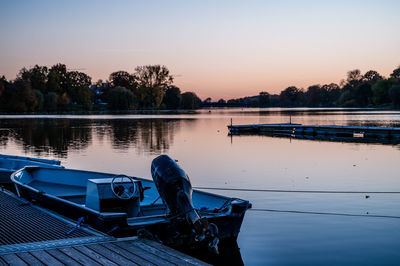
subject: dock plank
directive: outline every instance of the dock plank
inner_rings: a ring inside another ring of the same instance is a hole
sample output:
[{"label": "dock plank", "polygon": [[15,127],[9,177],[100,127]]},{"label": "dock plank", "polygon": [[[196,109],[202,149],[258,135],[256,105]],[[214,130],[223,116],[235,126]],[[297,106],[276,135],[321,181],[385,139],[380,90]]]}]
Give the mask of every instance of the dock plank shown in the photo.
[{"label": "dock plank", "polygon": [[98,263],[104,265],[113,265],[117,266],[118,265],[104,256],[84,246],[75,246],[74,249],[89,257]]},{"label": "dock plank", "polygon": [[0,266],[3,266],[4,264],[4,266],[8,265],[5,260],[3,260],[0,256]]},{"label": "dock plank", "polygon": [[148,252],[160,257],[165,260],[171,263],[179,265],[192,265],[187,263],[187,262],[164,251],[160,250],[148,245],[140,240],[138,240],[136,241],[127,242],[129,243]]},{"label": "dock plank", "polygon": [[106,247],[105,244],[100,244],[103,246],[121,255],[135,263],[139,264],[140,265],[145,265],[150,266],[157,265],[139,256],[138,255],[121,248],[113,243],[107,243]]},{"label": "dock plank", "polygon": [[2,259],[5,260],[7,264],[12,265],[16,265],[20,266],[24,265],[28,265],[28,264],[15,254],[4,254],[3,256],[2,254]]},{"label": "dock plank", "polygon": [[188,255],[181,252],[179,252],[173,249],[158,242],[149,240],[147,239],[141,239],[142,242],[159,250],[167,253],[173,255],[171,256],[176,256],[179,258],[192,265],[206,265],[206,263],[202,261]]},{"label": "dock plank", "polygon": [[56,249],[49,249],[45,251],[50,254],[52,256],[56,258],[64,264],[66,265],[77,266],[81,265],[81,264],[77,262],[77,261],[70,257],[66,255],[60,251]]},{"label": "dock plank", "polygon": [[83,254],[76,250],[72,247],[63,247],[61,248],[57,248],[57,249],[65,254],[70,257],[73,258],[80,263],[84,265],[102,265],[89,257]]},{"label": "dock plank", "polygon": [[35,251],[30,251],[29,253],[38,259],[43,263],[46,265],[58,266],[65,265],[62,263],[57,259],[48,253],[44,250],[33,250]]},{"label": "dock plank", "polygon": [[175,264],[168,262],[164,260],[160,257],[137,247],[132,245],[131,243],[125,241],[121,241],[112,243],[132,253],[136,254],[141,257],[157,265],[162,265],[160,264],[167,265],[175,265]]},{"label": "dock plank", "polygon": [[27,251],[22,251],[0,255],[0,265],[65,265],[158,265],[207,265],[207,264],[180,252],[156,242],[150,240],[134,238],[127,239],[117,239],[112,241],[66,246],[54,248],[38,249]]},{"label": "dock plank", "polygon": [[9,265],[5,262],[6,261],[0,258],[0,264],[1,266],[5,265],[3,266],[7,266]]},{"label": "dock plank", "polygon": [[22,252],[17,255],[29,265],[45,265],[42,262],[28,252]]},{"label": "dock plank", "polygon": [[110,260],[119,265],[139,265],[120,255],[98,244],[89,244],[91,245],[86,245],[86,247],[98,253],[99,254],[101,254],[108,258]]}]

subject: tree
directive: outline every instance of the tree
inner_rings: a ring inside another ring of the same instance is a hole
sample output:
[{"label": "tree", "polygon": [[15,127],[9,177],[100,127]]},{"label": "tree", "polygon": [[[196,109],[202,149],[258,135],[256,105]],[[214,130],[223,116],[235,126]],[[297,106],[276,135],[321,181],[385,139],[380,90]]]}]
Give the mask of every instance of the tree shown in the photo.
[{"label": "tree", "polygon": [[267,92],[260,92],[259,95],[259,106],[262,107],[268,107],[270,104],[270,94]]},{"label": "tree", "polygon": [[199,108],[201,103],[201,99],[197,97],[197,95],[193,92],[186,92],[182,94],[182,96],[181,107],[184,109],[195,109]]},{"label": "tree", "polygon": [[134,101],[134,96],[132,92],[124,87],[117,87],[110,90],[108,96],[108,101],[110,109],[115,110],[127,110],[132,108]]},{"label": "tree", "polygon": [[8,103],[10,110],[18,112],[34,111],[38,103],[34,93],[29,82],[18,77],[13,83],[11,87],[11,94]]},{"label": "tree", "polygon": [[336,105],[341,93],[340,86],[334,83],[330,83],[332,84],[326,84],[321,87],[321,91],[322,97],[321,101],[323,106],[334,106]]},{"label": "tree", "polygon": [[37,100],[37,104],[36,109],[38,111],[42,111],[44,106],[44,97],[41,91],[39,90],[33,90],[34,93]]},{"label": "tree", "polygon": [[362,78],[362,81],[365,82],[369,83],[371,85],[375,84],[378,81],[383,79],[383,78],[378,72],[373,70],[370,70],[366,72]]},{"label": "tree", "polygon": [[208,97],[202,102],[207,105],[211,104],[212,101],[211,97]]},{"label": "tree", "polygon": [[307,91],[305,94],[306,99],[307,103],[307,106],[314,107],[316,107],[322,105],[322,91],[320,85],[315,85],[308,87]]},{"label": "tree", "polygon": [[376,105],[386,104],[391,102],[389,95],[389,91],[390,89],[393,85],[397,85],[398,81],[396,79],[392,78],[391,79],[378,81],[372,88],[373,94],[373,100]]},{"label": "tree", "polygon": [[32,89],[34,90],[38,90],[45,94],[46,90],[46,85],[47,81],[48,69],[46,66],[42,66],[36,65],[34,67],[30,69],[22,68],[18,74],[18,78],[19,78],[30,83]]},{"label": "tree", "polygon": [[400,85],[395,85],[391,87],[389,91],[389,95],[393,106],[397,108],[399,108],[400,106]]},{"label": "tree", "polygon": [[355,107],[357,104],[353,97],[353,96],[350,90],[343,90],[338,100],[339,105],[343,107]]},{"label": "tree", "polygon": [[3,75],[0,79],[0,99],[1,99],[5,91],[5,83],[7,82],[4,76]]},{"label": "tree", "polygon": [[145,66],[139,66],[135,68],[135,78],[138,85],[138,97],[140,101],[140,104],[144,107],[159,108],[164,96],[167,87],[172,84],[173,80],[173,76],[169,74],[169,70],[166,66],[154,65],[147,65]]},{"label": "tree", "polygon": [[59,64],[61,63],[54,65],[49,69],[47,82],[46,86],[48,92],[56,92],[57,94],[61,94],[65,92],[66,92],[67,82],[67,69],[65,64]]},{"label": "tree", "polygon": [[56,111],[57,109],[57,105],[58,95],[54,92],[48,92],[45,96],[45,107],[47,111],[52,112]]},{"label": "tree", "polygon": [[218,106],[222,107],[226,105],[226,101],[225,100],[221,98],[221,99],[218,100],[217,103]]},{"label": "tree", "polygon": [[391,73],[390,77],[393,78],[400,80],[400,66],[397,67],[397,68],[393,70],[392,75]]},{"label": "tree", "polygon": [[130,90],[131,90],[134,94],[137,86],[135,79],[135,76],[125,71],[118,71],[111,73],[109,77],[109,81],[112,88],[119,87],[123,87]]},{"label": "tree", "polygon": [[13,84],[12,84],[6,80],[6,79],[3,75],[0,79],[0,93],[1,91],[0,99],[0,103],[5,110],[6,110],[9,108],[9,104],[13,89]]},{"label": "tree", "polygon": [[354,88],[356,86],[357,86],[362,78],[362,77],[361,73],[359,69],[355,69],[347,72],[347,84],[348,84]]},{"label": "tree", "polygon": [[60,110],[64,110],[67,109],[67,106],[70,102],[71,101],[67,93],[68,92],[66,92],[62,93],[62,94],[58,96],[57,101],[57,105]]},{"label": "tree", "polygon": [[91,81],[91,77],[82,72],[74,71],[70,71],[72,72],[67,72],[66,78],[67,92],[72,102],[77,102],[75,103],[81,104],[87,109],[91,109],[92,105],[92,92],[90,89]]},{"label": "tree", "polygon": [[177,109],[180,107],[181,101],[181,92],[179,88],[175,86],[169,86],[166,91],[165,94],[165,98],[164,96],[163,102],[165,105],[167,109]]},{"label": "tree", "polygon": [[371,84],[368,82],[364,82],[357,86],[354,90],[354,100],[356,101],[357,105],[358,106],[363,107],[368,106],[368,105],[372,100],[371,101],[373,94]]},{"label": "tree", "polygon": [[303,90],[299,89],[298,88],[294,86],[291,86],[287,88],[280,93],[280,100],[281,106],[285,106],[289,107],[294,106],[302,106],[303,104],[304,98],[304,94]]}]

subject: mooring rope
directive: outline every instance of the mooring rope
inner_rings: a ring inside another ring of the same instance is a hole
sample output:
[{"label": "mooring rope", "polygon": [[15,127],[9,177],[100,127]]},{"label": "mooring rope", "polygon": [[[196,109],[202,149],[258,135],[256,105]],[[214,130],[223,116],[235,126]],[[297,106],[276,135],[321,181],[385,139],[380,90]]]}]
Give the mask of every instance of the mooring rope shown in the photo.
[{"label": "mooring rope", "polygon": [[318,193],[325,194],[323,193],[330,194],[328,193],[345,194],[400,194],[400,191],[344,191],[322,190],[292,190],[270,189],[262,189],[240,188],[230,188],[210,187],[192,187],[196,189],[215,190],[237,191],[250,192],[267,192],[288,193]]},{"label": "mooring rope", "polygon": [[325,215],[344,216],[361,217],[382,218],[389,218],[400,219],[400,216],[386,215],[363,214],[340,213],[332,212],[323,212],[309,211],[289,210],[269,209],[252,208],[248,210],[250,211],[271,212],[287,213],[304,214]]}]

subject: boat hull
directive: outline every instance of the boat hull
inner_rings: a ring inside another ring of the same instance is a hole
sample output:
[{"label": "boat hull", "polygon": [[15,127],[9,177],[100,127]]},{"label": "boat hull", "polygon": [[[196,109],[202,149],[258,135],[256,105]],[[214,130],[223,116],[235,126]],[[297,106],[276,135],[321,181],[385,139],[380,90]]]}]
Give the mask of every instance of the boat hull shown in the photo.
[{"label": "boat hull", "polygon": [[15,170],[6,169],[4,168],[0,168],[0,183],[3,184],[7,184],[11,183],[10,177],[11,175]]},{"label": "boat hull", "polygon": [[[140,223],[137,224],[133,223],[128,224],[126,215],[117,215],[105,216],[82,205],[73,203],[72,202],[37,190],[29,186],[19,183],[14,183],[18,196],[45,208],[52,210],[73,220],[83,217],[85,223],[98,230],[117,237],[123,237],[137,235],[139,229],[146,229],[165,242],[171,237],[171,221],[168,217],[162,221],[155,223],[150,223],[146,224]],[[207,217],[208,221],[217,225],[219,232],[218,236],[221,241],[235,241],[239,235],[240,229],[246,210],[252,206],[248,201],[241,200],[228,213],[211,212],[201,212],[203,216]],[[204,192],[201,193],[209,194]]]},{"label": "boat hull", "polygon": [[9,156],[1,155],[0,158],[0,184],[12,184],[11,178],[10,178],[12,173],[26,166],[32,166],[52,168],[65,168],[59,165],[58,161],[54,161],[54,164],[51,164],[52,160],[44,160],[46,159],[40,160],[41,159],[34,160],[34,158],[26,157],[13,156]]}]

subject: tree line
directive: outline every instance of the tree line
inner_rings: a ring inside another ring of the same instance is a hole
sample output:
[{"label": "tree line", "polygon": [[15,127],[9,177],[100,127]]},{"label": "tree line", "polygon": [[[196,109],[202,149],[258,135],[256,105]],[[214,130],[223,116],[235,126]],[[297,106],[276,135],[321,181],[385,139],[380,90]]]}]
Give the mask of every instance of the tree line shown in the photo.
[{"label": "tree line", "polygon": [[389,78],[385,78],[376,71],[371,70],[362,75],[359,69],[352,70],[347,73],[346,79],[341,81],[340,85],[334,83],[322,85],[315,85],[309,86],[306,90],[292,86],[285,89],[279,94],[270,94],[264,91],[259,93],[259,95],[251,97],[246,97],[225,101],[223,98],[213,103],[209,97],[203,103],[204,106],[209,106],[250,107],[387,107],[400,108],[400,66],[394,69]]},{"label": "tree line", "polygon": [[50,67],[36,65],[30,68],[21,68],[15,80],[8,81],[3,75],[0,79],[0,111],[9,112],[45,112],[91,110],[96,109],[124,110],[143,109],[194,109],[200,107],[201,101],[194,92],[182,92],[179,88],[173,85],[173,77],[166,66],[157,65],[136,66],[134,74],[126,71],[117,71],[110,74],[109,79],[105,81],[99,80],[93,84],[91,77],[82,72],[68,69],[65,64],[57,64]]},{"label": "tree line", "polygon": [[346,78],[339,85],[334,83],[309,86],[306,90],[292,86],[285,89],[279,94],[273,94],[263,91],[256,96],[225,100],[221,99],[215,102],[208,98],[203,101],[193,92],[181,92],[180,88],[173,84],[173,77],[166,66],[156,65],[137,66],[135,72],[119,71],[111,73],[106,81],[99,80],[93,84],[91,77],[82,72],[70,70],[63,64],[57,64],[50,67],[36,65],[30,68],[21,68],[15,80],[8,81],[3,75],[0,79],[0,111],[9,112],[47,112],[89,110],[105,110],[166,109],[194,109],[202,107],[341,107],[387,107],[400,108],[400,66],[393,71],[387,79],[376,71],[370,70],[363,74],[357,69],[349,71]]}]

